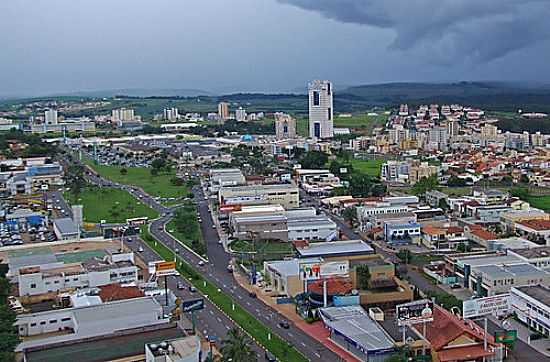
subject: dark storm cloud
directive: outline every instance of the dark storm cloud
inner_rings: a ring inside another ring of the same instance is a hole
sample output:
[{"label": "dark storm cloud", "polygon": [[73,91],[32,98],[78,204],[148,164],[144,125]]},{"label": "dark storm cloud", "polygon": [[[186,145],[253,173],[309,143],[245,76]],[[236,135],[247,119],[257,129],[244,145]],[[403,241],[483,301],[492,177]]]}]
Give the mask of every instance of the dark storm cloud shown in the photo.
[{"label": "dark storm cloud", "polygon": [[401,50],[419,49],[425,52],[427,57],[437,62],[453,62],[468,59],[477,62],[485,62],[502,57],[513,51],[525,48],[547,39],[550,34],[550,0],[372,0],[277,0],[283,3],[290,4],[303,9],[317,12],[328,18],[341,22],[365,25],[394,30],[397,35],[391,46]]}]

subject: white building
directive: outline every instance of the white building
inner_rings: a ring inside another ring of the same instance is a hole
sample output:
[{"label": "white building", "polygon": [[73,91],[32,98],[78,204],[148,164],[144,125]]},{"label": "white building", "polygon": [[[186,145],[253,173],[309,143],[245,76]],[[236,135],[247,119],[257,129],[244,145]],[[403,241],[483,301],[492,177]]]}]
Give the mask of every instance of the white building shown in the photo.
[{"label": "white building", "polygon": [[235,116],[237,121],[240,122],[246,122],[247,120],[247,114],[246,110],[241,107],[239,107],[235,112]]},{"label": "white building", "polygon": [[309,135],[311,138],[324,139],[333,137],[333,99],[332,84],[328,81],[314,80],[308,84],[309,104]]},{"label": "white building", "polygon": [[528,325],[533,329],[539,332],[545,336],[550,338],[550,290],[548,287],[541,285],[533,285],[527,286],[512,287],[510,291],[510,302],[511,312],[515,313],[519,320]]},{"label": "white building", "polygon": [[114,122],[127,122],[134,121],[135,119],[135,114],[133,109],[121,108],[119,109],[113,109],[112,111],[111,120]]},{"label": "white building", "polygon": [[58,114],[57,110],[51,109],[45,111],[45,123],[49,125],[56,125],[58,122]]},{"label": "white building", "polygon": [[122,254],[112,254],[101,260],[93,259],[80,263],[75,263],[65,264],[57,262],[19,268],[17,277],[19,292],[19,296],[31,296],[49,293],[55,293],[66,290],[107,285],[114,283],[133,283],[137,282],[138,274],[138,270],[134,262],[134,257],[133,253],[124,253]]},{"label": "white building", "polygon": [[165,108],[163,111],[163,118],[164,120],[173,121],[178,120],[180,117],[179,113],[178,108],[173,107],[171,108]]}]

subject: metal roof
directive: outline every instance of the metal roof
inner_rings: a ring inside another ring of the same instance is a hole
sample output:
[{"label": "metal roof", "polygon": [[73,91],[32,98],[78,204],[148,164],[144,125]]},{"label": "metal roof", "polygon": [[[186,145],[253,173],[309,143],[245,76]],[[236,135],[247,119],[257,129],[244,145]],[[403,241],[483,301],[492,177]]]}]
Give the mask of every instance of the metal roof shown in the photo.
[{"label": "metal roof", "polygon": [[374,253],[374,249],[369,245],[361,240],[344,240],[346,241],[323,242],[309,243],[309,247],[297,248],[298,254],[302,257],[327,256],[338,255],[363,254],[370,254]]}]

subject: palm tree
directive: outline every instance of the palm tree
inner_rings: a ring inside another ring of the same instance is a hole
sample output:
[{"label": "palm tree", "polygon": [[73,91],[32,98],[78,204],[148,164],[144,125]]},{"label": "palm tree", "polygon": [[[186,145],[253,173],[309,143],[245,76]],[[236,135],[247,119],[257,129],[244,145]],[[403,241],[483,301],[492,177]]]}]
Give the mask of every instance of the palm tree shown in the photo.
[{"label": "palm tree", "polygon": [[223,340],[221,349],[222,357],[223,362],[233,361],[246,362],[257,362],[257,357],[256,353],[250,348],[251,342],[245,335],[241,333],[239,329],[235,327],[228,331],[226,339]]}]

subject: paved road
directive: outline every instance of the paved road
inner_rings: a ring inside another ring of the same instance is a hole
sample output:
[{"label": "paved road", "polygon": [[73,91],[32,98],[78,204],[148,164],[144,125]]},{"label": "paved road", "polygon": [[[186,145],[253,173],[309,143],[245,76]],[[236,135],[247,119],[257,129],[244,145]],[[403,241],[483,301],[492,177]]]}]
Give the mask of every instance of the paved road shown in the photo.
[{"label": "paved road", "polygon": [[[222,345],[218,342],[226,337],[227,331],[237,326],[222,313],[205,297],[205,309],[195,312],[197,332],[202,333],[206,338],[216,338],[218,349]],[[180,277],[170,277],[168,280],[168,286],[174,294],[184,300],[198,298],[202,296],[199,292],[189,292],[189,283]],[[131,242],[126,242],[126,246],[139,255],[146,263],[160,260],[159,256],[144,242],[138,238]],[[252,341],[252,347],[258,356],[262,356],[264,352],[260,346]],[[191,320],[191,315],[186,316]],[[141,246],[143,251],[139,252]]]},{"label": "paved road", "polygon": [[[165,230],[165,225],[172,219],[172,211],[177,207],[168,207],[161,205],[139,188],[123,185],[104,179],[93,173],[88,173],[86,177],[88,181],[103,187],[114,187],[124,189],[143,202],[161,213],[159,218],[151,222],[150,226],[151,234],[157,239],[179,254],[184,261],[194,266],[209,281],[229,295],[233,296],[236,303],[260,320],[274,332],[294,346],[309,359],[315,361],[337,361],[341,358],[304,332],[290,323],[290,328],[284,329],[279,326],[280,322],[286,318],[256,298],[251,298],[246,290],[236,283],[231,273],[227,271],[230,258],[219,242],[218,234],[213,227],[213,222],[208,207],[208,202],[204,199],[204,195],[200,186],[195,186],[192,190],[198,203],[198,209],[203,222],[201,223],[202,235],[207,244],[208,263],[203,266],[199,266],[201,258],[185,248]],[[139,244],[146,249],[141,241],[133,244]]]},{"label": "paved road", "polygon": [[231,273],[226,270],[231,257],[224,251],[223,247],[219,242],[217,231],[212,227],[213,223],[208,208],[208,204],[199,186],[192,189],[197,198],[199,212],[203,221],[201,225],[203,236],[207,244],[208,263],[203,266],[198,266],[200,258],[184,248],[168,233],[164,229],[164,225],[171,219],[170,215],[166,215],[151,223],[151,233],[157,239],[163,242],[173,250],[178,249],[180,255],[184,260],[197,268],[202,275],[232,297],[238,304],[260,320],[274,332],[293,345],[309,359],[315,361],[338,361],[340,357],[298,328],[291,324],[289,329],[284,329],[279,326],[279,322],[286,319],[274,310],[256,298],[251,298],[246,290],[236,283]]}]

